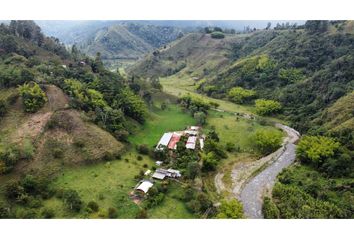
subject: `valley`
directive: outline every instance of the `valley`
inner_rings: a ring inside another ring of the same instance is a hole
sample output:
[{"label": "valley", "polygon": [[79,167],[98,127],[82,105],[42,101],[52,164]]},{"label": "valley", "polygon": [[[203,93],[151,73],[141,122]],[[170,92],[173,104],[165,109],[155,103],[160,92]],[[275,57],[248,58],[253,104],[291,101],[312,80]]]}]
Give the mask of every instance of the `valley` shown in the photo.
[{"label": "valley", "polygon": [[73,28],[64,34],[71,43],[66,46],[56,39],[45,36],[34,21],[13,21],[0,27],[0,218],[118,218],[122,219],[149,218],[153,219],[236,218],[353,218],[353,100],[353,21],[308,21],[303,25],[278,25],[272,29],[249,29],[239,32],[214,26],[195,29],[137,23],[103,22],[80,29]]}]

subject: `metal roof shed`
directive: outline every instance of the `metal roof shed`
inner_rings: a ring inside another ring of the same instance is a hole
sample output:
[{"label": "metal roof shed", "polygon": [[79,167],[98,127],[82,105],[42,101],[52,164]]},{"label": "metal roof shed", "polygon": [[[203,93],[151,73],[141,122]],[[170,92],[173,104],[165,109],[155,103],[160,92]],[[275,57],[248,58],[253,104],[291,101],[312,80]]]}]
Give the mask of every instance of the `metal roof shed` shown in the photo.
[{"label": "metal roof shed", "polygon": [[166,176],[164,173],[158,172],[156,172],[151,176],[156,179],[163,180]]},{"label": "metal roof shed", "polygon": [[147,193],[149,189],[153,186],[153,183],[149,181],[143,181],[136,189],[145,192],[143,193]]},{"label": "metal roof shed", "polygon": [[173,135],[174,134],[170,132],[168,133],[164,133],[159,142],[157,145],[156,150],[162,150],[162,147],[165,146],[167,147]]}]

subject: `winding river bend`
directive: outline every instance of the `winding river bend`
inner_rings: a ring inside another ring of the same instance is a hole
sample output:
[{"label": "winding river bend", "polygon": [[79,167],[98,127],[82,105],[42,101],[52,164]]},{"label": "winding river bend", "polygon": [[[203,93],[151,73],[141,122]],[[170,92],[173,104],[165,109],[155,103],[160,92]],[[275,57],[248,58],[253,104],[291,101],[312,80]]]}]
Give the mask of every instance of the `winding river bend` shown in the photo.
[{"label": "winding river bend", "polygon": [[295,158],[295,153],[296,145],[294,144],[299,138],[300,134],[295,130],[287,126],[280,124],[276,124],[276,127],[280,128],[287,133],[287,137],[283,140],[283,145],[280,151],[280,154],[277,155],[272,163],[257,175],[249,180],[242,189],[239,197],[242,203],[243,203],[245,216],[248,218],[263,218],[262,209],[262,205],[263,197],[266,192],[271,190],[275,182],[277,176],[283,169],[287,167],[294,162]]}]

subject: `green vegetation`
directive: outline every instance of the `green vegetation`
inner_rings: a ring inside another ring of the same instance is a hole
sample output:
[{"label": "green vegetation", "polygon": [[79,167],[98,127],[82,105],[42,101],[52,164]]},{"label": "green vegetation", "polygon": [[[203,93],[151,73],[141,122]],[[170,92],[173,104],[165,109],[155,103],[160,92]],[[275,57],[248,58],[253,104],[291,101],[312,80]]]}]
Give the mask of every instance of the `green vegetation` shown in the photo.
[{"label": "green vegetation", "polygon": [[231,219],[238,219],[243,218],[243,209],[242,205],[238,200],[234,199],[233,199],[229,201],[228,202],[224,200],[222,201],[218,211],[220,212],[216,215],[217,218],[224,219],[224,218]]},{"label": "green vegetation", "polygon": [[278,113],[281,109],[281,105],[279,102],[272,100],[258,99],[255,101],[255,105],[257,114],[262,115],[270,115],[276,113]]},{"label": "green vegetation", "polygon": [[35,112],[41,108],[44,105],[47,100],[47,98],[45,94],[42,89],[41,89],[37,83],[32,83],[34,84],[25,84],[19,87],[19,90],[25,109],[26,112],[31,112],[31,113]]},{"label": "green vegetation", "polygon": [[229,99],[234,102],[240,104],[244,103],[255,97],[256,93],[252,90],[248,90],[241,87],[234,87],[229,90],[228,95]]},{"label": "green vegetation", "polygon": [[353,153],[338,142],[331,138],[320,136],[304,136],[299,143],[296,154],[298,158],[301,162],[305,164],[310,165],[320,170],[330,176],[347,176],[353,174],[354,168],[354,164],[351,157]]},{"label": "green vegetation", "polygon": [[225,38],[225,37],[224,33],[217,31],[211,33],[211,37],[215,39],[221,39]]},{"label": "green vegetation", "polygon": [[[146,144],[150,148],[157,144],[163,133],[170,131],[178,130],[182,130],[187,126],[195,124],[195,120],[188,114],[185,113],[177,106],[171,103],[166,110],[160,110],[155,108],[151,111],[150,115],[145,123],[135,131],[135,134],[129,137],[129,141],[134,144],[138,145],[142,144]],[[171,124],[173,118],[173,126]]]},{"label": "green vegetation", "polygon": [[260,153],[264,154],[268,154],[280,148],[282,141],[282,133],[278,131],[277,132],[273,131],[265,130],[257,130],[251,138],[255,147]]}]

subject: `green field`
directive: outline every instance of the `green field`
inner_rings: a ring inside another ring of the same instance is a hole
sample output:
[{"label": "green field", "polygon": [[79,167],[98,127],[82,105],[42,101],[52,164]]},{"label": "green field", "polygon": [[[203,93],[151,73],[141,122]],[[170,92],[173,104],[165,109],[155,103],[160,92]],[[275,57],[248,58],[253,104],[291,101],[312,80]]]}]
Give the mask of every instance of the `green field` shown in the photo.
[{"label": "green field", "polygon": [[213,98],[203,95],[199,94],[195,92],[195,88],[192,78],[187,76],[179,77],[174,75],[164,78],[159,78],[165,92],[175,96],[181,96],[187,93],[201,98],[208,102],[215,102],[219,104],[219,108],[223,110],[232,112],[249,113],[253,112],[253,106],[247,106],[235,104],[228,101]]},{"label": "green field", "polygon": [[[58,198],[53,198],[45,202],[44,206],[56,209],[56,218],[68,218],[72,217],[89,218],[94,218],[107,217],[107,211],[109,207],[113,207],[117,209],[118,214],[118,218],[134,218],[139,211],[140,207],[129,198],[129,194],[138,182],[133,177],[138,174],[140,170],[146,171],[148,169],[142,166],[147,163],[150,169],[154,162],[148,157],[144,156],[143,160],[137,161],[137,154],[132,151],[123,156],[121,160],[116,160],[111,162],[96,164],[96,165],[65,169],[61,175],[54,181],[53,186],[58,189],[73,189],[77,190],[81,198],[87,204],[90,200],[99,203],[100,211],[96,213],[89,214],[82,210],[78,215],[74,215],[68,211],[64,209],[62,202]],[[192,218],[193,216],[186,208],[184,203],[175,197],[183,193],[183,188],[173,182],[170,187],[162,204],[149,210],[148,213],[149,218]]]},{"label": "green field", "polygon": [[182,130],[191,125],[195,125],[195,121],[189,114],[182,112],[178,105],[170,104],[167,109],[163,111],[155,107],[150,112],[150,116],[146,123],[138,129],[134,135],[129,138],[129,141],[134,144],[147,144],[150,148],[157,144],[163,133],[170,131]]}]

